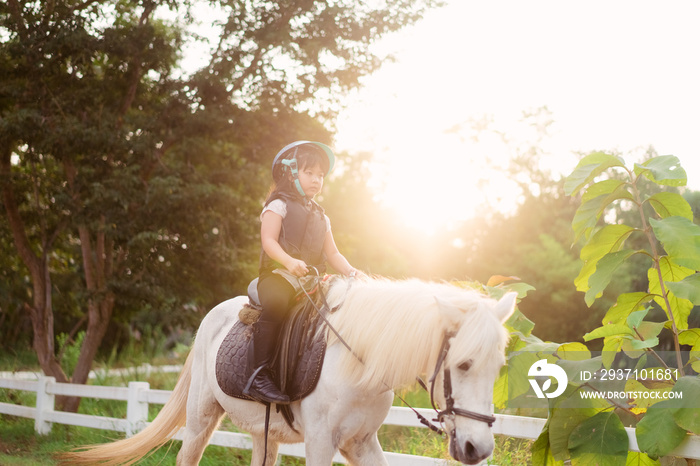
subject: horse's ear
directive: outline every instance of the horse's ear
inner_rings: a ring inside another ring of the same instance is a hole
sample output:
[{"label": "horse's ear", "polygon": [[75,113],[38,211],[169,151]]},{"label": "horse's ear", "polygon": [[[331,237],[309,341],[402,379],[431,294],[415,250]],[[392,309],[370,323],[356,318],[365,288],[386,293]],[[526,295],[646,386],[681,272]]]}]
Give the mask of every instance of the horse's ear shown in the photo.
[{"label": "horse's ear", "polygon": [[445,330],[449,332],[458,328],[464,318],[465,314],[459,307],[454,304],[436,297],[435,297],[443,324]]},{"label": "horse's ear", "polygon": [[516,292],[509,292],[502,297],[496,304],[494,311],[498,319],[503,323],[512,315],[515,310],[516,300],[518,293]]}]

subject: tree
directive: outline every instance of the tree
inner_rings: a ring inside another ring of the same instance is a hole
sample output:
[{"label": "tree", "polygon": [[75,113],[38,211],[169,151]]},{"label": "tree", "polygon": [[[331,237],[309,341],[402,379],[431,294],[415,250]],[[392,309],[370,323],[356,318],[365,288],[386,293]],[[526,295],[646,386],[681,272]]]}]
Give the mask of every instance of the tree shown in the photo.
[{"label": "tree", "polygon": [[[536,443],[540,450],[551,451],[554,458],[622,464],[631,460],[646,464],[660,464],[657,458],[668,454],[690,434],[700,432],[697,407],[691,402],[674,402],[672,396],[652,396],[665,393],[678,394],[678,400],[696,400],[700,382],[696,375],[685,376],[698,368],[698,329],[690,326],[689,312],[700,302],[700,283],[697,272],[700,267],[700,247],[694,239],[700,236],[700,227],[695,223],[692,208],[680,194],[670,189],[686,185],[686,174],[675,156],[657,156],[628,168],[620,156],[594,151],[582,159],[565,183],[566,193],[573,196],[581,193],[581,204],[572,223],[576,237],[584,243],[581,253],[583,265],[576,280],[577,289],[585,293],[586,302],[590,305],[609,287],[621,266],[635,255],[645,258],[645,268],[636,269],[648,278],[648,286],[642,290],[632,289],[619,295],[602,320],[602,326],[584,335],[586,341],[603,339],[603,352],[599,358],[576,356],[576,363],[590,371],[609,369],[624,353],[629,374],[634,367],[634,376],[620,379],[629,396],[620,400],[609,394],[598,399],[601,404],[576,411],[559,408],[579,396],[578,391],[591,390],[606,394],[604,382],[584,381],[573,382],[574,390],[568,390],[568,400],[552,402],[547,430]],[[622,422],[636,422],[636,439],[642,454],[627,454],[628,438]],[[665,361],[662,355],[659,334],[665,329],[670,331],[673,351]],[[602,424],[609,440],[601,443],[591,433],[600,432]],[[636,222],[623,221],[618,216],[621,211],[636,215]],[[662,321],[651,320],[648,315],[653,307],[660,310]],[[611,206],[625,204],[616,218],[608,216]],[[555,344],[553,348],[562,360],[568,358]],[[684,343],[692,348],[684,357],[680,348]],[[576,374],[570,365],[568,374]],[[661,425],[665,435],[658,435]]]},{"label": "tree", "polygon": [[[289,140],[304,138],[328,141],[330,133],[325,127],[342,92],[358,85],[359,78],[379,67],[379,59],[368,51],[376,37],[416,21],[435,0],[408,0],[370,7],[351,3],[210,1],[223,12],[220,37],[206,66],[190,75],[178,69],[178,58],[194,2],[105,0],[39,2],[11,0],[0,6],[0,158],[0,197],[14,248],[2,251],[20,260],[31,285],[24,306],[31,316],[34,348],[43,371],[61,381],[85,382],[100,343],[115,316],[125,321],[138,307],[162,308],[187,321],[188,309],[198,309],[242,286],[253,274],[257,248],[255,220],[270,157]],[[55,349],[56,326],[86,332],[73,375],[66,374]],[[184,19],[177,23],[159,19],[158,12],[167,9]],[[77,409],[77,400],[69,400],[66,409]]]}]

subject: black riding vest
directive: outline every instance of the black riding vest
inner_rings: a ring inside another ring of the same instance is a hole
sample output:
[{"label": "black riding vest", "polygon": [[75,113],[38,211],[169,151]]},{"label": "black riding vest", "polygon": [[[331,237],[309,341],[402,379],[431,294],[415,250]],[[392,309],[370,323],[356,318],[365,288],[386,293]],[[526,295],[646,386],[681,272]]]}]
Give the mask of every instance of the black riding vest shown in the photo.
[{"label": "black riding vest", "polygon": [[[323,253],[323,247],[326,235],[327,224],[323,208],[313,201],[305,204],[303,199],[284,195],[278,197],[286,202],[287,212],[282,221],[279,243],[286,253],[295,258],[303,260],[307,265],[316,267],[320,273],[325,271],[325,257]],[[275,269],[283,267],[271,258],[262,249],[261,254],[259,272],[261,276],[271,272]]]}]

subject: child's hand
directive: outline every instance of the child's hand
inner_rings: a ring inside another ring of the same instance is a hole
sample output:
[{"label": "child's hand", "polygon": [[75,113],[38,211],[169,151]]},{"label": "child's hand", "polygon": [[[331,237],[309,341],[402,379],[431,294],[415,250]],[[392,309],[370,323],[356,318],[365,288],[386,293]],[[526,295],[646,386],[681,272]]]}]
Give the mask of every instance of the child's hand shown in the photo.
[{"label": "child's hand", "polygon": [[292,258],[286,265],[287,270],[297,277],[301,277],[305,276],[308,272],[308,268],[305,262],[301,260]]}]

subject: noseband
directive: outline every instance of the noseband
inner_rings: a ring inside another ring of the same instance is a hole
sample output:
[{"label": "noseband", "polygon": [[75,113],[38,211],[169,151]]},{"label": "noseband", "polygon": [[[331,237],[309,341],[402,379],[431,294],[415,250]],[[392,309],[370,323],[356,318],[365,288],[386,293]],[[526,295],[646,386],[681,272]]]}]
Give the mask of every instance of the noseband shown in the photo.
[{"label": "noseband", "polygon": [[487,415],[456,407],[452,392],[451,373],[449,367],[444,367],[444,378],[443,383],[445,403],[446,403],[445,409],[441,411],[437,409],[434,399],[434,389],[438,373],[443,365],[450,347],[449,340],[450,336],[445,334],[440,354],[438,358],[434,372],[429,381],[431,385],[430,390],[430,397],[432,406],[437,412],[437,422],[443,423],[445,416],[460,416],[487,423],[491,428],[496,419],[493,415]]}]

